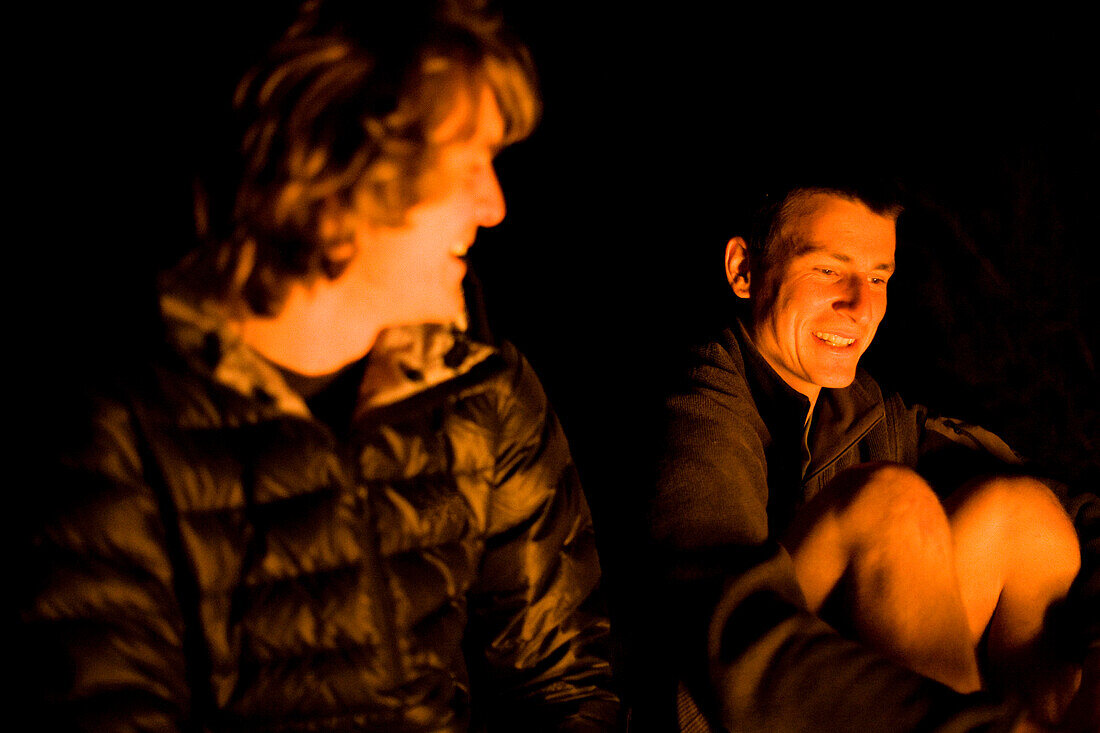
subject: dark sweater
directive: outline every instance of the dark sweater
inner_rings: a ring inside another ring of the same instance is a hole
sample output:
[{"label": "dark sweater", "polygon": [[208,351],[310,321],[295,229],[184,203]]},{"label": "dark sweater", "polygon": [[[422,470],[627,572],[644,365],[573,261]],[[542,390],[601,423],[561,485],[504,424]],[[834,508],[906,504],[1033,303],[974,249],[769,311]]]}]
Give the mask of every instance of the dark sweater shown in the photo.
[{"label": "dark sweater", "polygon": [[[1014,711],[983,693],[965,696],[901,667],[857,643],[841,636],[807,609],[788,554],[778,543],[797,509],[842,469],[866,461],[887,460],[915,467],[945,494],[970,477],[994,467],[1011,469],[1019,460],[1000,439],[979,428],[930,416],[923,408],[907,408],[895,394],[884,400],[878,385],[862,370],[849,388],[821,390],[808,439],[803,432],[809,401],[786,385],[756,350],[739,322],[696,351],[686,377],[667,400],[667,427],[658,463],[657,490],[650,512],[650,528],[667,591],[660,597],[676,599],[660,611],[681,687],[681,723],[684,719],[685,687],[710,723],[739,731],[839,731],[966,730],[1009,725]],[[1075,504],[1082,528],[1096,535],[1096,498]],[[689,702],[686,718],[699,714]]]}]

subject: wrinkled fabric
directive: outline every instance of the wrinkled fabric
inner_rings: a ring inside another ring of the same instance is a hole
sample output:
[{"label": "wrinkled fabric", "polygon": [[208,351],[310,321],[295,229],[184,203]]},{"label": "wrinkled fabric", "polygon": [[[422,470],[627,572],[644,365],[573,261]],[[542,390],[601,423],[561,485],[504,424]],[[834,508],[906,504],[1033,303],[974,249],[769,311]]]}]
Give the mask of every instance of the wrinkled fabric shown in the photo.
[{"label": "wrinkled fabric", "polygon": [[[777,542],[800,507],[842,469],[862,462],[888,460],[914,467],[946,494],[971,477],[1020,462],[1002,441],[980,428],[931,416],[922,408],[907,408],[895,394],[884,400],[877,384],[861,370],[850,388],[822,390],[808,437],[804,431],[809,401],[786,385],[756,351],[739,322],[696,350],[685,378],[667,400],[667,422],[649,523],[666,597],[677,599],[661,610],[660,626],[669,630],[667,655],[676,661],[661,706],[676,706],[676,676],[680,681],[678,724],[723,727],[736,731],[946,731],[1008,729],[1016,711],[986,694],[961,695],[907,670],[835,632],[807,609],[788,552]],[[1096,498],[1069,501],[1083,538],[1097,537]],[[1077,599],[1081,607],[1096,608],[1094,597]],[[655,711],[643,717],[668,721],[668,714]]]},{"label": "wrinkled fabric", "polygon": [[613,727],[617,710],[606,649],[608,626],[596,596],[599,574],[590,517],[563,434],[529,365],[508,345],[494,349],[438,326],[385,331],[368,358],[364,387],[346,445],[312,415],[275,369],[251,352],[224,322],[167,298],[168,343],[155,358],[91,392],[87,423],[66,446],[35,508],[30,566],[35,588],[21,608],[35,663],[28,686],[35,691],[38,727],[53,730],[386,730],[603,730]]}]

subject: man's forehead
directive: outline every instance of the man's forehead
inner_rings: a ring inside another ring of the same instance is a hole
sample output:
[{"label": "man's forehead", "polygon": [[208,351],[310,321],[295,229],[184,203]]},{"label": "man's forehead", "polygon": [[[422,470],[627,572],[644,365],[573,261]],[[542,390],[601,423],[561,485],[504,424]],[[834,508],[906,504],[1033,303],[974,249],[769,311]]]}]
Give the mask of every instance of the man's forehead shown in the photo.
[{"label": "man's forehead", "polygon": [[786,246],[788,258],[814,254],[845,262],[871,259],[875,269],[894,270],[895,221],[893,217],[876,214],[863,203],[828,194],[814,194],[793,212],[783,226],[780,235]]},{"label": "man's forehead", "polygon": [[463,89],[457,93],[451,110],[437,128],[430,133],[429,138],[435,144],[468,143],[478,146],[487,147],[495,152],[502,146],[504,135],[504,123],[494,94],[487,85],[481,85],[476,91]]}]

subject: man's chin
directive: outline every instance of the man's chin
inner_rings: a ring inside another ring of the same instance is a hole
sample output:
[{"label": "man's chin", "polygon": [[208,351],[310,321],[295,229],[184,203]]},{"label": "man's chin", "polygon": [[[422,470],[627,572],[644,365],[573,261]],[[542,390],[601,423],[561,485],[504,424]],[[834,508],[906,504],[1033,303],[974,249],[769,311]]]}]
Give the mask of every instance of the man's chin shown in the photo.
[{"label": "man's chin", "polygon": [[855,381],[856,371],[854,368],[850,370],[838,370],[834,369],[821,372],[813,375],[813,383],[820,387],[834,389],[842,389],[850,386]]},{"label": "man's chin", "polygon": [[452,297],[437,300],[433,308],[426,309],[420,321],[426,323],[438,324],[454,328],[460,331],[465,331],[469,325],[465,300],[460,290]]},{"label": "man's chin", "polygon": [[445,326],[464,332],[468,326],[467,312],[464,306],[460,308],[448,309],[436,309],[432,311],[421,311],[417,313],[410,313],[400,318],[394,318],[385,327],[407,327],[429,325]]},{"label": "man's chin", "polygon": [[855,373],[846,377],[836,377],[822,380],[818,382],[819,386],[820,386],[832,389],[841,389],[849,387],[855,380]]},{"label": "man's chin", "polygon": [[468,318],[466,310],[464,308],[460,311],[453,315],[450,325],[458,331],[466,331],[468,327]]},{"label": "man's chin", "polygon": [[438,314],[434,317],[430,319],[430,322],[435,323],[453,328],[459,331],[466,331],[468,327],[468,319],[467,310],[464,303],[458,306],[447,310]]}]

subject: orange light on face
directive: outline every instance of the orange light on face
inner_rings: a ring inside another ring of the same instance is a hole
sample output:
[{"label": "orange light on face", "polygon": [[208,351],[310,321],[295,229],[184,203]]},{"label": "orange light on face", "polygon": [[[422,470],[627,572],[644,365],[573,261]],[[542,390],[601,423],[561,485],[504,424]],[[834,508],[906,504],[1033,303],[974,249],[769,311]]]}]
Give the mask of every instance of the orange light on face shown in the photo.
[{"label": "orange light on face", "polygon": [[782,234],[787,248],[783,261],[776,264],[766,276],[773,279],[768,298],[754,302],[754,341],[764,358],[791,387],[814,401],[821,388],[847,387],[854,379],[859,360],[873,340],[887,307],[887,283],[894,270],[895,219],[876,214],[863,204],[828,194],[814,194],[807,204],[808,209],[787,223]]}]

